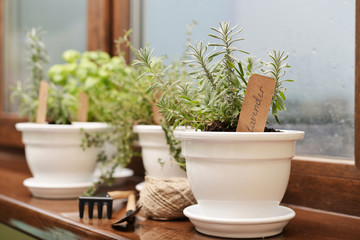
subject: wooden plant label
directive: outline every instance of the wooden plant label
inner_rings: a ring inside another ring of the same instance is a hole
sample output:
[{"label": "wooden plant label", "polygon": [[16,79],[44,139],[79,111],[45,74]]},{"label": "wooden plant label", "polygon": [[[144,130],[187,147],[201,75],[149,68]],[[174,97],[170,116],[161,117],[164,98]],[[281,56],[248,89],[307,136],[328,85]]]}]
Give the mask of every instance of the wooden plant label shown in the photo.
[{"label": "wooden plant label", "polygon": [[260,75],[256,74],[252,74],[249,79],[246,92],[241,111],[236,131],[239,132],[262,132],[264,131],[271,103],[273,94],[275,87],[275,81],[273,78]]},{"label": "wooden plant label", "polygon": [[85,92],[81,92],[79,93],[78,102],[77,117],[77,121],[82,122],[87,122],[88,115],[89,101],[89,96]]},{"label": "wooden plant label", "polygon": [[159,112],[160,108],[159,110],[159,107],[156,106],[156,103],[152,103],[153,119],[154,123],[157,125],[161,125],[161,120],[164,120],[164,118],[162,114],[160,113]]},{"label": "wooden plant label", "polygon": [[[156,125],[161,125],[161,121],[165,121],[165,119],[163,115],[159,112],[160,110],[160,108],[156,106],[156,104],[154,101],[152,104],[153,118],[153,120]],[[157,94],[155,96],[155,100],[159,100],[161,96],[161,92],[157,92]]]},{"label": "wooden plant label", "polygon": [[44,124],[46,121],[47,106],[47,102],[49,87],[49,83],[48,83],[45,81],[41,81],[39,91],[38,100],[38,104],[36,116],[36,123]]}]

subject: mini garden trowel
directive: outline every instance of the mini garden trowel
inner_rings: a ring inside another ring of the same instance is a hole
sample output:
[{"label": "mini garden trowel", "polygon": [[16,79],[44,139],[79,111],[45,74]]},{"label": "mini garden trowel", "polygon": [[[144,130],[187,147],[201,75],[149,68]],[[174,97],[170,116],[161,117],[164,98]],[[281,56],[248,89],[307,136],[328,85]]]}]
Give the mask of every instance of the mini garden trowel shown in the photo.
[{"label": "mini garden trowel", "polygon": [[136,207],[136,198],[135,193],[133,193],[128,196],[128,200],[126,208],[126,216],[120,220],[112,224],[112,227],[117,230],[126,231],[127,231],[131,230],[134,226],[135,219],[135,215],[140,211],[141,207]]}]

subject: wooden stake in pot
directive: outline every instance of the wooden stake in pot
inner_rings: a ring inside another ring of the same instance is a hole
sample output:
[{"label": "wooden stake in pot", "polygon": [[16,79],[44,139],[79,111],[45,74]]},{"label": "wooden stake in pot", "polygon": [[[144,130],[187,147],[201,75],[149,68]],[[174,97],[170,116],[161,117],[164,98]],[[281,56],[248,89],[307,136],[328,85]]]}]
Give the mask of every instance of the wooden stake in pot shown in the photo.
[{"label": "wooden stake in pot", "polygon": [[48,83],[45,81],[41,81],[39,91],[38,100],[38,104],[36,116],[36,123],[43,124],[46,122],[47,105],[47,101],[49,88],[49,83]]},{"label": "wooden stake in pot", "polygon": [[239,132],[262,132],[264,131],[267,119],[271,104],[276,82],[273,78],[264,76],[258,74],[254,74],[250,76],[247,87],[246,92],[241,111],[236,131]]},{"label": "wooden stake in pot", "polygon": [[163,115],[159,112],[160,110],[160,109],[157,105],[156,107],[156,103],[155,101],[159,100],[161,96],[161,92],[157,92],[155,96],[155,100],[152,104],[153,118],[154,123],[157,125],[161,125],[161,121],[165,121],[165,119]]},{"label": "wooden stake in pot", "polygon": [[79,122],[87,122],[88,115],[89,101],[89,95],[84,92],[80,92],[78,100],[79,101],[78,103],[77,120]]}]

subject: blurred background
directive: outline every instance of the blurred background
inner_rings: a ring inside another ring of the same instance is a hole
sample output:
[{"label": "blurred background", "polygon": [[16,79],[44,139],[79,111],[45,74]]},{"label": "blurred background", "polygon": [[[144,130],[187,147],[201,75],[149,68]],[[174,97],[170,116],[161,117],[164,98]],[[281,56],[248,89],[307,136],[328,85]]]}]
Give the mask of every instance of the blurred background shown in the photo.
[{"label": "blurred background", "polygon": [[[211,41],[207,34],[211,32],[210,27],[218,27],[220,21],[228,21],[243,28],[241,35],[245,40],[238,43],[239,48],[249,52],[251,56],[256,56],[267,61],[267,50],[280,49],[289,53],[288,62],[291,66],[285,78],[296,80],[292,83],[285,83],[287,90],[287,112],[278,114],[283,125],[277,126],[273,117],[268,118],[274,128],[301,130],[305,131],[306,135],[304,140],[297,142],[297,154],[319,157],[332,157],[347,160],[354,159],[354,93],[355,35],[355,0],[295,0],[291,1],[281,0],[264,1],[256,0],[251,1],[239,0],[131,0],[130,5],[130,26],[133,30],[132,40],[135,47],[143,47],[149,45],[155,48],[155,55],[167,55],[169,60],[181,58],[185,49],[187,25],[197,22],[192,32],[191,42],[198,40]],[[88,1],[84,0],[4,0],[3,79],[2,108],[4,112],[16,113],[16,105],[9,101],[9,88],[15,81],[26,78],[28,73],[24,62],[25,54],[24,42],[26,29],[33,27],[40,27],[47,32],[44,41],[47,46],[51,60],[50,64],[61,63],[61,53],[67,49],[75,49],[81,51],[88,49],[87,44],[87,7]],[[245,55],[238,55],[244,60]]]}]

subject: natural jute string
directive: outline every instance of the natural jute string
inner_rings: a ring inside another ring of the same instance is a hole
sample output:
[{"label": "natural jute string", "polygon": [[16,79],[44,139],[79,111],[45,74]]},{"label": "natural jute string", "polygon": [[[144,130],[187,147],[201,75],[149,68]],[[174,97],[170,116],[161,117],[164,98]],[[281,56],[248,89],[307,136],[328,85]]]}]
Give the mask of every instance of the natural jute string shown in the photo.
[{"label": "natural jute string", "polygon": [[144,186],[140,193],[140,197],[139,202],[142,206],[142,212],[148,217],[153,219],[162,220],[167,220],[184,218],[183,209],[188,206],[192,205],[196,203],[196,201],[191,191],[189,183],[186,178],[158,178],[154,177],[146,176]]}]

